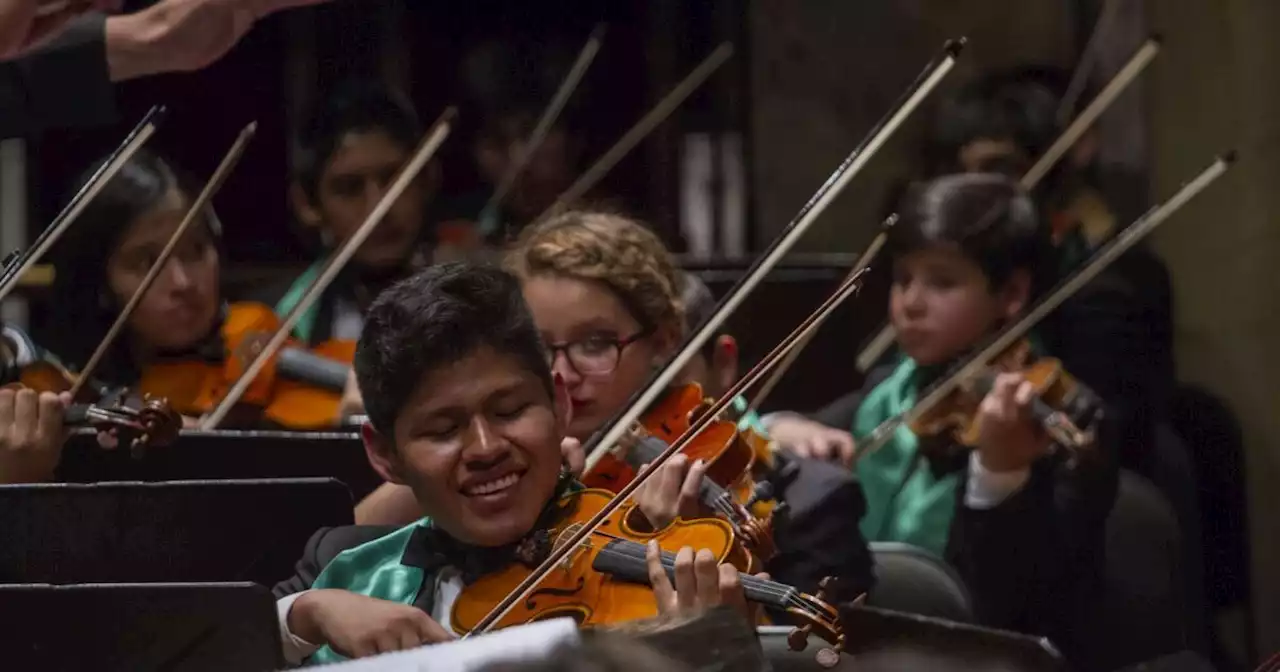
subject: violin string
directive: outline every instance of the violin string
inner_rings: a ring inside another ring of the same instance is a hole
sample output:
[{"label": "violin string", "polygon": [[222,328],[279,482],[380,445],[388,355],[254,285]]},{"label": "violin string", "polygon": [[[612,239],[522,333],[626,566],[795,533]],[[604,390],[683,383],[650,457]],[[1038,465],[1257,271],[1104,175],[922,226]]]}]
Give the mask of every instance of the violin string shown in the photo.
[{"label": "violin string", "polygon": [[[594,450],[588,452],[586,472],[590,472],[593,457],[597,460],[622,437],[680,370],[728,316],[760,282],[764,274],[773,267],[904,121],[908,116],[954,67],[965,42],[947,41],[943,56],[928,65],[903,97],[824,183],[771,247],[753,266],[675,357],[640,391],[628,402],[627,408],[602,436]],[[571,546],[585,538],[632,495],[663,464],[682,449],[720,413],[724,411],[743,387],[744,378],[702,415],[687,432],[625,486],[568,541],[567,547],[555,551],[492,609],[467,635],[486,632],[510,611],[518,601],[525,598],[571,551]],[[821,316],[823,309],[832,310],[861,283],[858,275],[815,314]],[[788,347],[795,341],[793,333],[781,347]],[[780,356],[775,348],[769,367]],[[813,317],[800,326],[805,328]]]},{"label": "violin string", "polygon": [[[745,574],[740,574],[740,581],[760,593],[772,597],[778,606],[782,606],[786,603],[793,603],[800,606],[805,604],[796,597],[797,590],[782,583]],[[599,553],[641,562],[647,563],[646,546],[631,540],[599,533],[623,543],[614,546],[605,546],[600,548]],[[674,569],[675,554],[664,551],[662,557],[662,564],[665,569]]]},{"label": "violin string", "polygon": [[[798,590],[786,584],[741,573],[740,579],[743,583],[762,593],[770,595],[778,602],[778,606],[784,606],[784,601],[792,606],[812,613],[816,611],[800,597]],[[616,557],[621,556],[647,563],[647,548],[638,542],[597,530],[592,534],[619,542],[620,543],[599,547],[599,553],[607,553]],[[664,551],[661,559],[665,568],[674,568],[674,554]],[[586,547],[593,547],[588,542]]]},{"label": "violin string", "polygon": [[244,152],[257,130],[257,122],[252,122],[243,128],[202,190],[198,195],[135,290],[89,358],[72,387],[70,393],[73,399],[79,394],[101,361],[118,337],[127,322],[161,273],[167,266],[179,243],[198,218],[205,213],[214,195],[218,193],[228,177],[238,164]]},{"label": "violin string", "polygon": [[[1024,190],[1032,191],[1077,141],[1146,68],[1160,52],[1161,40],[1158,36],[1151,36],[1116,73],[1109,82],[1048,148],[1018,182]],[[866,372],[875,364],[894,342],[895,334],[892,325],[886,324],[875,337],[871,339],[859,354],[857,360],[859,370]]]}]

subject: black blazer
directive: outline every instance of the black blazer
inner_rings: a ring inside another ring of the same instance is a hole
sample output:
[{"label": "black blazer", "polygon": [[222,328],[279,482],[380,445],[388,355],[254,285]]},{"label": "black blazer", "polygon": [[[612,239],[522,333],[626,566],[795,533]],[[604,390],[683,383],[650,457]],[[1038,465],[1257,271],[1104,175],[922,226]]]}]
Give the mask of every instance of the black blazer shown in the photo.
[{"label": "black blazer", "polygon": [[[1079,655],[1084,645],[1073,626],[1095,605],[1102,586],[1106,519],[1114,503],[1118,487],[1116,447],[1121,440],[1121,426],[1107,415],[1098,425],[1098,450],[1069,469],[1061,458],[1044,458],[1032,466],[1030,479],[1023,489],[992,509],[971,509],[963,505],[967,479],[961,478],[956,509],[945,551],[946,559],[958,572],[973,596],[977,618],[982,625],[1049,637],[1069,659]],[[895,366],[883,365],[869,372],[864,387],[835,401],[814,415],[815,421],[848,431],[864,396],[891,374]]]},{"label": "black blazer", "polygon": [[0,139],[33,135],[48,129],[105,125],[116,121],[115,97],[107,63],[105,36],[105,15],[92,13],[72,21],[64,31],[48,44],[21,58],[0,64]]},{"label": "black blazer", "polygon": [[398,530],[397,526],[352,525],[348,526],[322,528],[312,535],[305,546],[302,557],[298,562],[293,576],[277,584],[272,591],[277,599],[310,589],[320,572],[339,554],[344,551],[380,538]]}]

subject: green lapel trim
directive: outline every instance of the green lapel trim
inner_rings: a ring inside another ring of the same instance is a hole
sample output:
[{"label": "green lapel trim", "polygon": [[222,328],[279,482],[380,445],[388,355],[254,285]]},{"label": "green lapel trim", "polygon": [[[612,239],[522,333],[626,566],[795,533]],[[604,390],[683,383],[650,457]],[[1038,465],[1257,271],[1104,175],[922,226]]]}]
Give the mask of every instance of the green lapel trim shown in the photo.
[{"label": "green lapel trim", "polygon": [[[949,474],[936,479],[925,458],[919,455],[917,437],[906,427],[899,427],[882,449],[858,461],[857,470],[868,508],[859,526],[867,541],[894,541],[908,543],[942,556],[945,549],[955,511],[959,474]],[[856,440],[862,440],[884,421],[907,411],[914,405],[918,392],[918,371],[915,361],[904,357],[892,374],[868,393],[856,413],[852,430]]]},{"label": "green lapel trim", "polygon": [[[418,527],[432,525],[428,517],[383,537],[344,551],[335,557],[321,572],[312,585],[313,589],[338,589],[389,601],[412,605],[426,582],[434,580],[434,576],[428,576],[419,568],[402,564],[401,559],[405,554],[407,545]],[[326,645],[306,661],[308,665],[341,662],[347,660]]]},{"label": "green lapel trim", "polygon": [[[308,288],[316,281],[324,266],[325,258],[314,263],[296,279],[289,289],[276,305],[273,310],[279,317],[283,318],[289,314],[301,301]],[[311,343],[311,337],[314,333],[319,311],[319,302],[310,307],[301,317],[295,326],[293,332],[296,337],[307,343]]]}]

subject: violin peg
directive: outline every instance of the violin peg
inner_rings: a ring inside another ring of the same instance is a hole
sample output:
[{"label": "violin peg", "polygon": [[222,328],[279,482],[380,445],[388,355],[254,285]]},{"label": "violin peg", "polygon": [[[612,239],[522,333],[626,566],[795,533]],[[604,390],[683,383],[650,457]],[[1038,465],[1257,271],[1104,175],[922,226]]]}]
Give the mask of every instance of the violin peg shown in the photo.
[{"label": "violin peg", "polygon": [[808,640],[812,630],[812,625],[806,625],[801,627],[795,628],[787,635],[787,643],[789,648],[793,651],[802,651],[807,648]]},{"label": "violin peg", "polygon": [[843,583],[839,577],[829,576],[822,579],[819,583],[819,589],[816,597],[821,601],[830,603],[840,594]]},{"label": "violin peg", "polygon": [[821,667],[825,669],[831,669],[836,667],[840,661],[840,654],[835,650],[829,647],[822,647],[815,655],[815,662]]}]

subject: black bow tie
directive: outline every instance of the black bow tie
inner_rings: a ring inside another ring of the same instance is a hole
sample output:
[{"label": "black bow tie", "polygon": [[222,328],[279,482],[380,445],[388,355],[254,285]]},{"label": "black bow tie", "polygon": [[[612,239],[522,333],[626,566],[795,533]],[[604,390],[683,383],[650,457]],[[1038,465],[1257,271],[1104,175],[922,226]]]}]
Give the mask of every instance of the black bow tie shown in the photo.
[{"label": "black bow tie", "polygon": [[476,546],[462,542],[430,523],[418,526],[414,531],[401,560],[401,564],[421,568],[426,575],[445,567],[452,567],[461,572],[464,583],[469,584],[488,574],[499,571],[517,562],[534,569],[549,556],[552,549],[551,530],[565,512],[558,504],[561,496],[573,479],[566,472],[562,476],[554,494],[529,532],[517,541],[502,546],[492,547]]},{"label": "black bow tie", "polygon": [[470,545],[459,541],[444,531],[429,525],[422,525],[415,530],[401,561],[405,565],[417,567],[430,574],[446,567],[452,567],[460,571],[464,583],[469,584],[488,574],[495,573],[517,562],[531,568],[538,566],[550,553],[551,545],[550,531],[543,529],[535,529],[517,542],[497,547],[486,547]]}]

